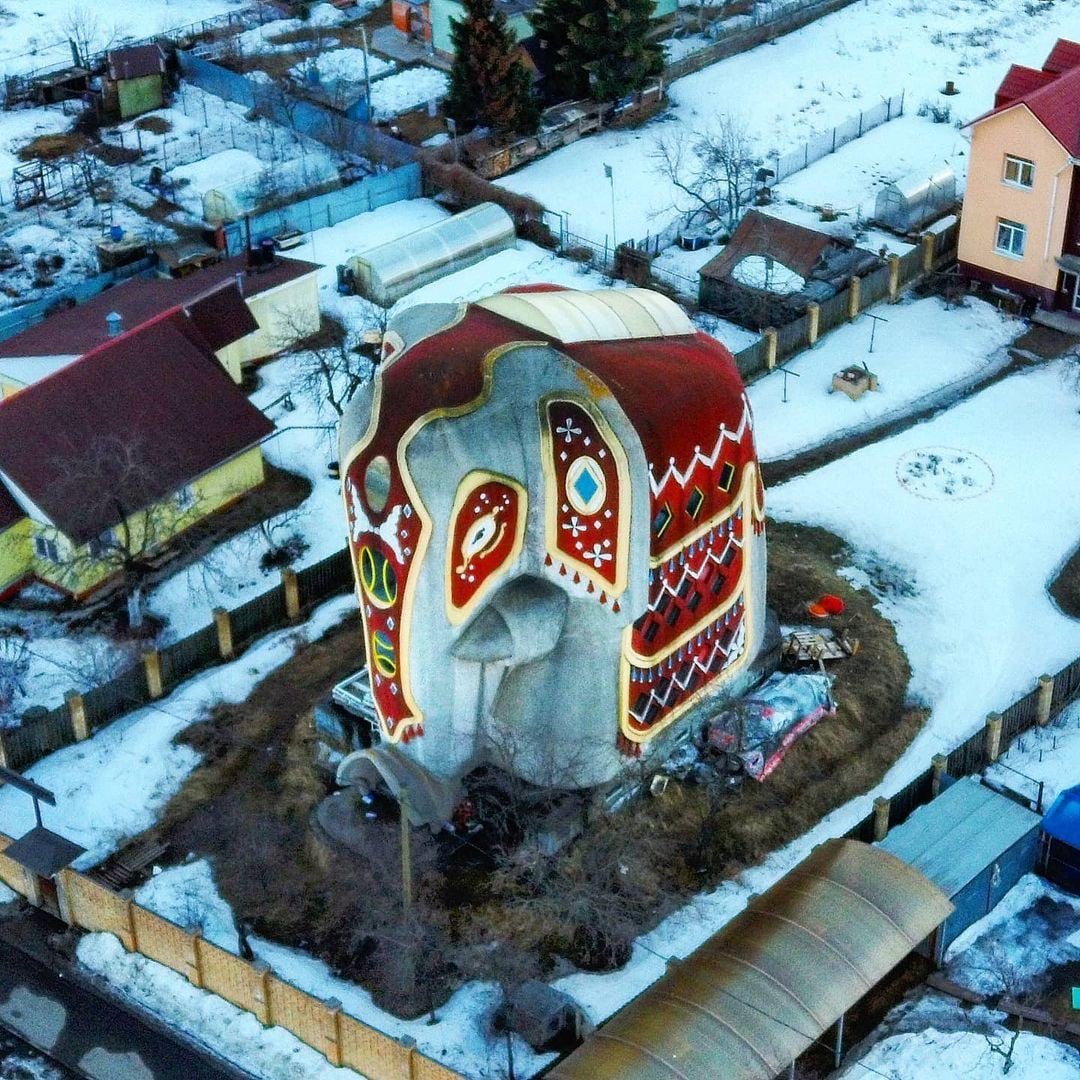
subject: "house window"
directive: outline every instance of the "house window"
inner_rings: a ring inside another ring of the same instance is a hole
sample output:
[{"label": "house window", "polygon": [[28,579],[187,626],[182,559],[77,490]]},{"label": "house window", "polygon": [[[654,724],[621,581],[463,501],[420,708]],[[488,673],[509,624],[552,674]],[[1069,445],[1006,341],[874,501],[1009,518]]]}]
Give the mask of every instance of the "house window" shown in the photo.
[{"label": "house window", "polygon": [[1033,187],[1035,165],[1033,161],[1006,154],[1003,181],[1008,184],[1025,188]]},{"label": "house window", "polygon": [[185,485],[177,490],[175,494],[175,502],[177,507],[181,510],[188,510],[195,504],[195,495],[191,485]]},{"label": "house window", "polygon": [[1022,224],[1005,219],[997,219],[995,249],[998,253],[1017,258],[1023,257],[1026,238],[1026,226]]},{"label": "house window", "polygon": [[88,551],[91,558],[99,559],[105,556],[115,544],[116,538],[113,529],[108,529],[96,537],[91,539],[88,544]]},{"label": "house window", "polygon": [[59,561],[59,556],[58,547],[55,540],[40,536],[34,538],[34,549],[37,556],[43,559],[47,559],[55,563]]}]

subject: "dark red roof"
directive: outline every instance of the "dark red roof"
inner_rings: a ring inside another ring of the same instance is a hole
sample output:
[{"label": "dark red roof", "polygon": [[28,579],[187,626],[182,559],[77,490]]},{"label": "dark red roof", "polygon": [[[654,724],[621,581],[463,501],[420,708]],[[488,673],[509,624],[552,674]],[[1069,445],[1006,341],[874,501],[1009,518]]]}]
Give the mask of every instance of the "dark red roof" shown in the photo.
[{"label": "dark red roof", "polygon": [[0,481],[0,530],[5,530],[27,516],[4,484]]},{"label": "dark red roof", "polygon": [[259,326],[236,286],[236,283],[223,285],[188,305],[185,309],[186,313],[215,352],[243,337],[258,330]]},{"label": "dark red roof", "polygon": [[150,75],[165,73],[165,58],[162,49],[156,43],[117,49],[108,51],[109,78],[113,81],[134,79]]},{"label": "dark red roof", "polygon": [[[177,306],[189,306],[201,297],[240,277],[240,288],[245,296],[253,296],[320,269],[316,264],[292,259],[278,259],[268,267],[248,272],[245,257],[240,255],[180,278],[137,278],[111,288],[76,307],[57,312],[29,329],[0,343],[0,357],[80,355],[108,340],[106,316],[114,311],[122,315],[124,327],[132,328]],[[250,331],[238,327],[233,341]]]},{"label": "dark red roof", "polygon": [[727,279],[736,265],[744,258],[755,255],[772,257],[802,277],[809,278],[827,248],[849,246],[836,237],[750,209],[744,216],[722,252],[703,266],[699,272],[702,277],[717,279]]},{"label": "dark red roof", "polygon": [[1018,98],[1053,81],[1056,76],[1048,72],[1013,64],[996,92],[994,105],[995,109],[1012,102]]},{"label": "dark red roof", "polygon": [[1059,74],[1076,67],[1080,66],[1080,43],[1075,42],[1060,38],[1052,50],[1043,66],[1043,71],[1048,73]]},{"label": "dark red roof", "polygon": [[[1012,67],[997,91],[994,109],[970,123],[975,123],[1020,104],[1024,104],[1071,156],[1080,156],[1080,44],[1061,38],[1053,48],[1040,74],[1026,68]],[[1039,75],[1047,77],[1040,80]]]},{"label": "dark red roof", "polygon": [[230,380],[192,320],[177,307],[89,352],[79,360],[0,403],[0,469],[70,539],[81,544],[135,512],[163,498],[261,440],[274,429],[271,423]]}]

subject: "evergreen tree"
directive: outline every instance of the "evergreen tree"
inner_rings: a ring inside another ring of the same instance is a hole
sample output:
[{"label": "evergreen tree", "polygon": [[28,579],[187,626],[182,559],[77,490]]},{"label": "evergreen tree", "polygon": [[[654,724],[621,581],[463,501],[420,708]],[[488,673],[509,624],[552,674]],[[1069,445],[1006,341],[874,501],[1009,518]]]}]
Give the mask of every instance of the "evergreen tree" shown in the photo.
[{"label": "evergreen tree", "polygon": [[535,131],[539,121],[539,109],[533,95],[531,77],[520,59],[516,42],[503,12],[495,7],[494,0],[464,0],[464,19],[451,19],[451,32],[454,54],[445,112],[459,122],[467,125],[486,124],[500,134],[515,132],[525,134]]},{"label": "evergreen tree", "polygon": [[651,77],[659,76],[663,69],[663,51],[658,43],[648,39],[655,4],[653,0],[544,0],[531,19],[538,36],[544,44],[549,66],[547,76],[555,93],[567,97],[589,96],[600,101],[615,100],[641,88]]}]

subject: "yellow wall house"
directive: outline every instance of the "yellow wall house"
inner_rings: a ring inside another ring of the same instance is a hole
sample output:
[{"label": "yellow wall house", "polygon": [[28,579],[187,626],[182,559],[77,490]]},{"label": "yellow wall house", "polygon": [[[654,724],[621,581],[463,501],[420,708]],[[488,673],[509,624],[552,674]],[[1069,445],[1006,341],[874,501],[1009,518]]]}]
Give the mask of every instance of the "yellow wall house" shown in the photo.
[{"label": "yellow wall house", "polygon": [[1013,65],[997,92],[993,110],[972,122],[972,144],[959,241],[959,268],[965,277],[990,284],[1036,301],[1041,307],[1080,316],[1080,44],[1060,39],[1040,70]]},{"label": "yellow wall house", "polygon": [[0,403],[0,599],[34,579],[81,598],[120,573],[128,556],[143,558],[164,549],[178,533],[233,502],[264,481],[264,467],[260,444],[274,427],[226,375],[192,313],[178,307],[112,339]]},{"label": "yellow wall house", "polygon": [[299,260],[277,259],[267,266],[249,267],[243,256],[223,261],[180,278],[137,278],[108,290],[81,305],[59,313],[0,343],[0,397],[6,398],[67,365],[80,356],[120,334],[178,306],[194,321],[233,382],[240,383],[244,368],[278,352],[320,329],[317,265]]}]

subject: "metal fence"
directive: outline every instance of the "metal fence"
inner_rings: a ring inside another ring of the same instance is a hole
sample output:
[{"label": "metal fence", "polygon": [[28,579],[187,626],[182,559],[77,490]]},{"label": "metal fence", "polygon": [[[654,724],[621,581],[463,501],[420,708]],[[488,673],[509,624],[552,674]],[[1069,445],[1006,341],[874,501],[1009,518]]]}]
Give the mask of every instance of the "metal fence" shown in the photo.
[{"label": "metal fence", "polygon": [[353,576],[349,549],[345,548],[300,571],[297,576],[301,606],[305,606],[314,603],[316,599],[352,588]]}]

